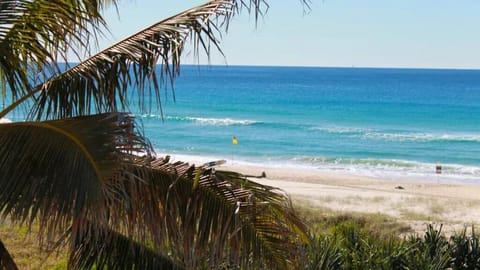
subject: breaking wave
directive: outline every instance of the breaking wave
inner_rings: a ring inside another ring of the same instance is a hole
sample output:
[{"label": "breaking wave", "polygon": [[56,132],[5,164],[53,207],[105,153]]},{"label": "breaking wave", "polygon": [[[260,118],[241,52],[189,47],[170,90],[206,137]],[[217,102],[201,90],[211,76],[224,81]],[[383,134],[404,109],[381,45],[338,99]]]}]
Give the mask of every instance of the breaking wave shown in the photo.
[{"label": "breaking wave", "polygon": [[[218,126],[233,126],[235,125],[244,126],[262,123],[257,121],[251,120],[242,120],[227,118],[214,118],[192,117],[167,116],[163,117],[166,121],[189,122],[201,125]],[[162,116],[151,114],[145,114],[140,116],[143,118],[153,118],[162,119]]]},{"label": "breaking wave", "polygon": [[363,138],[370,139],[377,139],[391,141],[407,141],[430,142],[438,141],[465,142],[480,142],[480,135],[472,134],[440,134],[418,133],[387,133],[371,132],[363,134]]},{"label": "breaking wave", "polygon": [[365,133],[371,131],[371,129],[360,128],[350,127],[336,127],[329,126],[325,127],[312,127],[308,129],[312,131],[317,131],[334,134],[353,134],[351,135]]},{"label": "breaking wave", "polygon": [[[343,158],[321,157],[305,157],[296,157],[291,160],[295,163],[308,165],[320,169],[336,171],[347,171],[351,173],[357,173],[369,175],[373,173],[381,175],[394,175],[398,176],[405,175],[420,175],[425,176],[428,178],[436,175],[436,164],[434,163],[410,161],[406,160],[384,159],[362,158]],[[480,167],[456,164],[441,164],[443,174],[453,177],[465,178],[472,178],[476,180],[475,182],[479,181],[480,173]]]},{"label": "breaking wave", "polygon": [[322,132],[332,134],[336,134],[356,138],[373,140],[394,141],[426,142],[444,141],[449,142],[480,142],[480,134],[449,134],[431,133],[399,132],[380,131],[367,128],[345,127],[312,127],[308,130]]}]

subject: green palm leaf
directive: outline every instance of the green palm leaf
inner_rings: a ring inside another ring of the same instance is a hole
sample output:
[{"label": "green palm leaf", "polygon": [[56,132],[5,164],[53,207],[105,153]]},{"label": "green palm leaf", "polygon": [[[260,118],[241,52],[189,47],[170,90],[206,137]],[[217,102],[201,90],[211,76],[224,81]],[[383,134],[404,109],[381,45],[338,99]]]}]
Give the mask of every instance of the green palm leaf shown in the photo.
[{"label": "green palm leaf", "polygon": [[[89,114],[93,112],[109,112],[126,109],[129,102],[127,91],[129,85],[134,84],[139,97],[139,107],[143,110],[147,110],[154,103],[161,112],[161,99],[160,90],[161,86],[167,87],[179,73],[181,56],[184,50],[186,41],[191,38],[196,53],[203,49],[208,56],[213,48],[221,52],[219,45],[219,40],[222,28],[228,29],[229,20],[243,7],[257,16],[267,10],[268,6],[265,0],[214,0],[173,16],[148,27],[100,52],[60,75],[52,78],[46,82],[35,87],[30,95],[40,93],[35,105],[30,114],[30,118],[58,118]],[[162,65],[157,69],[159,61]]]},{"label": "green palm leaf", "polygon": [[[121,268],[112,258],[125,258],[127,265],[134,267],[158,265],[175,266],[164,258],[166,254],[187,268],[269,267],[288,268],[295,259],[295,245],[305,239],[305,228],[294,213],[287,197],[277,189],[248,181],[239,174],[208,170],[181,163],[174,164],[151,158],[149,144],[134,129],[133,120],[127,115],[115,112],[128,106],[127,87],[133,83],[138,91],[141,109],[152,103],[160,105],[160,87],[172,81],[179,71],[180,58],[187,39],[192,37],[195,51],[205,50],[208,56],[212,47],[219,49],[218,42],[222,26],[226,28],[231,17],[243,7],[258,14],[268,7],[263,0],[215,0],[162,21],[108,48],[69,70],[31,88],[37,79],[28,76],[40,70],[56,75],[57,67],[45,68],[44,63],[56,61],[75,42],[83,48],[88,47],[88,37],[98,32],[103,24],[98,1],[0,0],[0,79],[4,98],[9,84],[14,103],[1,113],[0,118],[26,100],[32,99],[36,104],[30,112],[30,119],[53,119],[77,116],[81,117],[53,121],[0,124],[0,186],[0,215],[8,216],[15,222],[32,222],[39,219],[42,235],[53,236],[60,234],[70,240],[72,266],[88,266],[77,263],[87,256],[93,256],[88,263]],[[82,116],[100,112],[108,113],[86,117]],[[159,61],[163,64],[158,72],[155,67]]]},{"label": "green palm leaf", "polygon": [[106,1],[96,0],[66,1],[60,0],[0,0],[0,83],[2,87],[2,97],[5,98],[8,85],[14,100],[27,94],[31,83],[39,83],[38,79],[46,80],[44,78],[37,78],[40,71],[49,71],[44,75],[54,74],[58,71],[55,64],[58,59],[66,59],[67,50],[78,54],[89,47],[89,40],[95,41],[98,33],[105,27],[105,23],[100,13],[103,7],[113,4],[117,1],[111,0]]},{"label": "green palm leaf", "polygon": [[2,173],[0,177],[0,213],[16,221],[32,223],[35,218],[39,218],[41,230],[52,232],[62,233],[70,226],[73,219],[81,218],[76,229],[81,229],[81,222],[86,217],[98,223],[104,222],[108,213],[107,207],[118,194],[118,182],[126,165],[137,162],[138,158],[131,153],[136,152],[144,152],[149,150],[148,144],[135,134],[132,120],[128,115],[117,113],[43,122],[25,122],[0,125],[0,157],[0,169]]},{"label": "green palm leaf", "polygon": [[[180,59],[187,37],[193,36],[195,46],[202,46],[209,54],[211,44],[218,48],[218,28],[215,22],[221,15],[228,19],[234,10],[234,1],[215,0],[173,16],[151,26],[123,40],[100,52],[62,74],[37,87],[35,91],[41,90],[41,94],[30,116],[38,118],[43,116],[57,118],[88,114],[93,111],[100,112],[108,112],[123,109],[127,106],[127,90],[129,85],[134,84],[140,97],[140,107],[146,109],[143,97],[147,96],[153,100],[160,100],[160,85],[178,74]],[[159,61],[163,64],[159,75],[156,66]],[[152,85],[154,89],[146,88],[147,82]]]}]

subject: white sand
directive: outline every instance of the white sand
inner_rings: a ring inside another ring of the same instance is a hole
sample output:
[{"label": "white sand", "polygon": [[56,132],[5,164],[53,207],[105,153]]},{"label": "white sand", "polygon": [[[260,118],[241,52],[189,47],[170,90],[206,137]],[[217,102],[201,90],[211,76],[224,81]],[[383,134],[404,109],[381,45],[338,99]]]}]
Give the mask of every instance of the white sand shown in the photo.
[{"label": "white sand", "polygon": [[[282,189],[291,196],[294,203],[305,204],[323,209],[327,212],[334,213],[352,212],[363,213],[379,213],[396,218],[411,225],[414,230],[423,232],[426,223],[444,224],[444,231],[449,232],[462,230],[465,225],[480,224],[480,185],[466,184],[422,183],[417,181],[396,181],[342,174],[325,173],[318,171],[307,171],[240,165],[222,166],[216,170],[229,170],[256,176],[265,171],[267,178],[251,178],[255,181]],[[397,189],[400,185],[404,189]]]}]

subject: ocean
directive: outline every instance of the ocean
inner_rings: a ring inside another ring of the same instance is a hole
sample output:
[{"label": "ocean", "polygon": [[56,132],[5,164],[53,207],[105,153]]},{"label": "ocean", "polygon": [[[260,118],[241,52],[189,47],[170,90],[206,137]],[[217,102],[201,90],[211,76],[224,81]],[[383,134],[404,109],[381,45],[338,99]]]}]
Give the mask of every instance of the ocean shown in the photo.
[{"label": "ocean", "polygon": [[[224,159],[231,163],[344,173],[391,179],[480,183],[480,70],[391,69],[361,68],[270,67],[236,66],[182,66],[181,74],[175,82],[175,103],[171,92],[166,92],[162,102],[164,114],[136,114],[143,122],[145,133],[153,144],[158,155],[171,155],[178,159],[205,161]],[[436,174],[436,165],[442,165],[442,174]],[[237,138],[238,144],[231,143],[233,135]]]},{"label": "ocean", "polygon": [[[176,160],[194,161],[200,163],[223,159],[229,164],[240,164],[315,171],[331,173],[343,173],[397,180],[480,183],[480,70],[402,69],[374,68],[263,67],[243,66],[196,66],[184,65],[181,69],[181,75],[176,79],[174,94],[168,90],[162,96],[163,115],[159,112],[144,114],[138,109],[134,99],[131,107],[159,156],[170,155]],[[442,165],[442,174],[436,174],[436,165]],[[237,138],[238,144],[232,144],[232,136]]]}]

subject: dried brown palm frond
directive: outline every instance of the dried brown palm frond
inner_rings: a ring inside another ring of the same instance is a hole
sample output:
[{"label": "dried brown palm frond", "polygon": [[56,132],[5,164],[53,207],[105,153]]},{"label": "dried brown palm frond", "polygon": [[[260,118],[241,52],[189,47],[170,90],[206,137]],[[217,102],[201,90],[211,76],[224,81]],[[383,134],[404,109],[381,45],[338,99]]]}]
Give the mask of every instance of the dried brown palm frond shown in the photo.
[{"label": "dried brown palm frond", "polygon": [[[288,268],[290,260],[294,260],[293,247],[305,234],[303,226],[293,211],[287,197],[278,190],[247,181],[239,174],[214,172],[182,163],[171,164],[163,161],[154,161],[150,166],[149,145],[134,129],[132,119],[127,115],[114,112],[128,104],[127,87],[132,82],[136,84],[140,97],[154,95],[159,99],[160,84],[172,79],[178,72],[180,57],[186,38],[192,35],[196,46],[210,52],[210,46],[217,47],[220,26],[225,25],[237,10],[236,1],[222,1],[216,0],[173,17],[142,31],[96,55],[70,70],[29,91],[13,92],[20,102],[35,97],[36,105],[30,114],[32,118],[62,118],[99,112],[111,112],[94,116],[52,121],[5,124],[0,125],[0,187],[0,215],[9,216],[14,222],[29,223],[39,220],[42,235],[53,236],[67,232],[73,251],[83,247],[78,254],[96,254],[95,263],[107,262],[108,251],[131,249],[129,255],[166,256],[164,250],[170,251],[173,259],[191,269],[201,266],[211,267],[248,266]],[[53,54],[40,46],[37,54],[20,54],[19,68],[4,76],[7,83],[23,87],[29,80],[22,70],[28,68],[23,59],[29,58],[40,68],[44,60],[52,58]],[[263,0],[239,1],[244,6],[258,11]],[[106,253],[89,250],[103,239]],[[4,1],[0,3],[42,3],[46,6],[52,1]],[[16,47],[6,42],[6,57],[12,57]],[[164,63],[158,78],[154,70],[159,59]],[[145,263],[170,263],[159,259],[146,259]],[[19,104],[15,103],[1,113],[0,117]],[[145,87],[150,83],[154,84],[152,93]],[[133,153],[147,153],[144,158]]]},{"label": "dried brown palm frond", "polygon": [[[123,269],[121,265],[137,265],[152,263],[166,263],[160,258],[167,257],[174,262],[173,267],[183,267],[187,269],[264,268],[289,269],[295,264],[297,245],[306,242],[305,225],[301,222],[291,206],[287,196],[277,189],[249,181],[239,174],[227,172],[218,172],[180,162],[170,163],[164,159],[153,159],[150,166],[133,165],[124,172],[123,194],[118,193],[112,208],[107,226],[97,226],[94,222],[87,234],[83,231],[72,236],[71,264],[76,266],[97,265],[107,265],[116,269]],[[125,263],[118,265],[114,259],[118,256],[126,259]]]},{"label": "dried brown palm frond", "polygon": [[[150,242],[156,252],[165,254],[167,251],[170,257],[188,269],[208,268],[213,269],[242,267],[287,269],[293,265],[297,245],[306,241],[305,226],[295,213],[287,196],[278,189],[253,182],[236,173],[226,172],[217,172],[180,162],[171,164],[164,160],[154,160],[149,167],[133,167],[125,188],[132,201],[128,203],[128,207],[116,207],[117,214],[124,212],[131,222],[134,218],[143,233],[152,233],[143,239],[137,238],[140,243]],[[114,230],[122,234],[127,234],[120,225],[112,224]],[[133,179],[144,179],[137,182]]]},{"label": "dried brown palm frond", "polygon": [[[294,247],[305,235],[304,225],[298,220],[286,196],[276,189],[248,181],[240,175],[197,168],[181,162],[170,164],[166,160],[152,159],[149,154],[141,157],[132,153],[149,151],[149,146],[133,131],[132,120],[126,114],[113,113],[63,120],[2,124],[0,131],[0,154],[3,158],[0,164],[1,176],[0,213],[16,223],[39,221],[42,236],[54,236],[50,240],[59,239],[58,235],[66,235],[72,248],[72,259],[85,260],[84,254],[95,255],[90,261],[110,265],[113,252],[134,252],[123,255],[146,264],[169,263],[161,258],[168,257],[178,265],[191,269],[201,266],[216,267],[221,265],[242,266],[274,266],[286,269],[295,260]],[[104,243],[103,250],[94,250],[99,242]],[[137,258],[139,254],[146,257]]]},{"label": "dried brown palm frond", "polygon": [[92,234],[79,234],[71,236],[77,238],[74,242],[76,246],[72,246],[68,263],[70,269],[104,269],[185,269],[175,263],[169,258],[156,252],[145,244],[138,243],[131,238],[116,232],[104,226],[98,226],[98,224],[90,223]]}]

